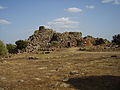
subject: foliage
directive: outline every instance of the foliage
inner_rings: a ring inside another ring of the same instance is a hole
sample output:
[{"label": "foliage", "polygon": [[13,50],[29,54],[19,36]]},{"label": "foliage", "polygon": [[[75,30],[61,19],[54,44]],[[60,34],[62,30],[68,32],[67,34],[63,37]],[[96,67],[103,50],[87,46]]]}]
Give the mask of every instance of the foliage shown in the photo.
[{"label": "foliage", "polygon": [[8,51],[5,44],[0,40],[0,56],[4,56],[8,54]]},{"label": "foliage", "polygon": [[89,35],[85,36],[83,39],[91,38],[95,38]]},{"label": "foliage", "polygon": [[114,35],[113,38],[112,43],[116,45],[119,45],[120,47],[120,34],[116,34],[118,35]]},{"label": "foliage", "polygon": [[19,40],[15,42],[17,46],[18,47],[16,48],[21,50],[27,47],[28,43],[28,42],[23,40]]},{"label": "foliage", "polygon": [[34,33],[34,34],[38,34],[39,32],[39,30],[35,30]]},{"label": "foliage", "polygon": [[7,44],[7,48],[9,53],[16,53],[17,51],[17,46],[13,44]]},{"label": "foliage", "polygon": [[44,30],[46,28],[44,26],[40,26],[39,29],[40,30]]},{"label": "foliage", "polygon": [[102,38],[97,38],[95,41],[95,45],[99,45],[106,44],[106,40]]}]

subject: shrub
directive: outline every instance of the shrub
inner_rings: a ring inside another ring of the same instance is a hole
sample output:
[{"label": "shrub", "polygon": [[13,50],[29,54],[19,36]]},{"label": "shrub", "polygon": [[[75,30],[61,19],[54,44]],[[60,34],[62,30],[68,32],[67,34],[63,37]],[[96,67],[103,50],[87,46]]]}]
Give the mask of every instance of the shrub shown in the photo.
[{"label": "shrub", "polygon": [[40,26],[39,29],[40,30],[44,30],[46,28],[44,26]]},{"label": "shrub", "polygon": [[39,30],[35,30],[34,33],[34,34],[38,34],[39,32]]},{"label": "shrub", "polygon": [[120,34],[116,34],[118,35],[114,35],[113,38],[112,43],[116,45],[119,45],[120,47]]},{"label": "shrub", "polygon": [[27,47],[28,43],[28,42],[23,40],[19,40],[15,42],[17,46],[18,47],[16,48],[21,50]]},{"label": "shrub", "polygon": [[8,54],[8,51],[5,44],[0,40],[0,56],[4,56]]},{"label": "shrub", "polygon": [[105,40],[102,38],[97,38],[95,41],[95,45],[99,45],[106,44]]},{"label": "shrub", "polygon": [[92,38],[93,39],[95,38],[89,35],[86,36],[82,39]]},{"label": "shrub", "polygon": [[17,53],[17,46],[13,44],[7,44],[7,48],[9,53]]}]

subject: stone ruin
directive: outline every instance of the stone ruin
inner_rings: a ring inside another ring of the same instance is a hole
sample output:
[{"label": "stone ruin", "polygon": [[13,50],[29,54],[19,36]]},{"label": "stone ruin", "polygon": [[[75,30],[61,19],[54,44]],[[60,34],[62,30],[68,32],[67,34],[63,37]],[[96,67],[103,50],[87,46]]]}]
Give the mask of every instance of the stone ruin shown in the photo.
[{"label": "stone ruin", "polygon": [[[50,52],[48,51],[53,51],[57,48],[64,48],[75,47],[86,48],[90,49],[88,48],[93,48],[97,49],[99,46],[100,50],[102,48],[109,48],[110,46],[110,42],[106,39],[99,38],[95,38],[91,36],[82,37],[82,33],[80,32],[68,32],[60,33],[55,31],[51,29],[47,29],[43,26],[41,26],[40,25],[39,30],[36,30],[33,35],[29,37],[26,41],[28,42],[28,46],[25,49],[26,52],[37,52],[44,51],[42,52],[46,54]],[[100,41],[104,42],[102,43],[104,44],[99,44]],[[96,43],[97,41],[98,43],[98,44]]]},{"label": "stone ruin", "polygon": [[26,41],[28,42],[28,46],[26,48],[26,52],[30,52],[41,51],[49,51],[49,49],[56,48],[62,48],[75,47],[80,46],[82,43],[82,33],[80,32],[69,32],[59,33],[51,29],[47,29],[43,26],[41,26],[40,25],[39,30],[36,30],[33,35],[29,37]]}]

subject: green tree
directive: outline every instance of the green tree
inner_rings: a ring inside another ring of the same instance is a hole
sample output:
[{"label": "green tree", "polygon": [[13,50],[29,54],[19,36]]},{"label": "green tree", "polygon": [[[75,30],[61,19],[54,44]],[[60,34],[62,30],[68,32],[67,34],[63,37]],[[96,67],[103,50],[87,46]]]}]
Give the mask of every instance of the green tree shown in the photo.
[{"label": "green tree", "polygon": [[106,44],[105,40],[102,38],[97,38],[95,41],[95,45],[99,45]]},{"label": "green tree", "polygon": [[4,56],[8,54],[8,51],[5,44],[0,40],[0,56]]},{"label": "green tree", "polygon": [[28,43],[28,42],[23,40],[19,40],[15,42],[17,46],[18,47],[16,48],[21,50],[27,47]]},{"label": "green tree", "polygon": [[17,46],[13,44],[7,44],[7,48],[9,53],[17,53]]},{"label": "green tree", "polygon": [[120,47],[120,34],[116,34],[118,35],[114,35],[113,38],[112,43],[116,45],[119,45]]}]

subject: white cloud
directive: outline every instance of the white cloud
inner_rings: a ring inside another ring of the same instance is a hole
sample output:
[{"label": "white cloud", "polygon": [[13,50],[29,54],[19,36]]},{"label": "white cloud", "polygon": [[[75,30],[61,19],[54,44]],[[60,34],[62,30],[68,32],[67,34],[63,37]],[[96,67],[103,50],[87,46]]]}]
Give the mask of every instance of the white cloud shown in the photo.
[{"label": "white cloud", "polygon": [[0,24],[10,24],[12,23],[4,19],[0,19]]},{"label": "white cloud", "polygon": [[113,0],[102,0],[102,3],[109,3],[115,1]]},{"label": "white cloud", "polygon": [[86,5],[85,7],[87,8],[94,9],[96,7],[92,5]]},{"label": "white cloud", "polygon": [[83,10],[79,8],[74,8],[76,7],[72,8],[69,8],[65,10],[72,13],[76,13],[84,11]]},{"label": "white cloud", "polygon": [[69,30],[79,28],[79,22],[78,21],[74,21],[67,17],[61,17],[63,18],[59,18],[52,20],[54,21],[48,22],[48,26],[54,29],[61,30],[67,30],[65,29]]},{"label": "white cloud", "polygon": [[1,6],[0,4],[0,9],[4,9],[8,7]]},{"label": "white cloud", "polygon": [[108,3],[117,4],[117,5],[120,4],[120,0],[103,0],[100,2],[104,3]]},{"label": "white cloud", "polygon": [[47,25],[42,25],[40,26],[44,26],[44,27],[49,29],[51,27]]}]

